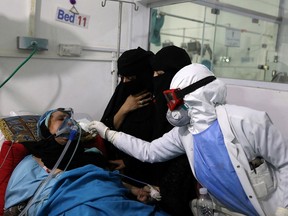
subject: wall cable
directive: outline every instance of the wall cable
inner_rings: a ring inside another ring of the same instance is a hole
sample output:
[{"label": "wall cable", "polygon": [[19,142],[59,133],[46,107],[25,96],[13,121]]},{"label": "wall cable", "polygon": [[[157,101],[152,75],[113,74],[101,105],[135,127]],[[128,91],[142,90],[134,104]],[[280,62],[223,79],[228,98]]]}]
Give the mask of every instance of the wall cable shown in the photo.
[{"label": "wall cable", "polygon": [[30,54],[28,58],[24,59],[26,60],[22,62],[10,76],[0,85],[0,89],[14,76],[23,65],[27,63],[38,50],[38,48],[37,44],[33,44],[34,49],[33,50],[31,54]]}]

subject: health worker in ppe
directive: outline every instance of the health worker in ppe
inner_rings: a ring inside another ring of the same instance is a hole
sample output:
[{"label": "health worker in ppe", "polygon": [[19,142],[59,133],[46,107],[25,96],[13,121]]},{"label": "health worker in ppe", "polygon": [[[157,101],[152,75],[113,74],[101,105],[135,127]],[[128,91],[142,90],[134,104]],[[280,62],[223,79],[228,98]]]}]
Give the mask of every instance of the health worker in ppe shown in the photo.
[{"label": "health worker in ppe", "polygon": [[164,91],[168,104],[167,119],[176,126],[172,130],[161,137],[151,142],[146,142],[124,133],[111,130],[100,122],[94,120],[89,127],[91,132],[97,131],[100,136],[108,140],[118,148],[139,159],[150,163],[165,161],[186,153],[193,173],[202,186],[207,188],[215,203],[235,212],[245,215],[288,215],[288,142],[271,121],[267,113],[241,106],[226,104],[226,86],[221,80],[217,79],[209,69],[201,64],[194,63],[181,69],[171,81],[170,90]]}]

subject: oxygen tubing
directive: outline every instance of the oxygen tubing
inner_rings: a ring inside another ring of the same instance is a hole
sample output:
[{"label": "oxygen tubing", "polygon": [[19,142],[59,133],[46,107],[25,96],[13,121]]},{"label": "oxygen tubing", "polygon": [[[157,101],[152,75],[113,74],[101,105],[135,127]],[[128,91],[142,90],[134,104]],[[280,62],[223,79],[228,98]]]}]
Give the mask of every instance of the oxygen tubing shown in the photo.
[{"label": "oxygen tubing", "polygon": [[33,44],[34,48],[34,49],[28,58],[18,66],[14,72],[0,85],[0,89],[14,76],[23,65],[29,61],[34,54],[38,51],[38,47],[36,43],[34,46]]}]

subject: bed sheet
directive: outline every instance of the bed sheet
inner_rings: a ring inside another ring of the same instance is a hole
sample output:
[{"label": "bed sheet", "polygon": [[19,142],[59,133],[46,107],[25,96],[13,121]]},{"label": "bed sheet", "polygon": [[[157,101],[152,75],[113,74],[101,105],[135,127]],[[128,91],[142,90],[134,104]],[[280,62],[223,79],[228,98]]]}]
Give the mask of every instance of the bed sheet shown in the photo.
[{"label": "bed sheet", "polygon": [[123,185],[117,171],[111,172],[95,166],[93,165],[86,165],[86,166],[63,173],[52,189],[49,198],[38,213],[37,216],[50,215],[80,215],[117,216],[168,216],[168,214],[158,209],[158,208],[154,203],[153,205],[145,204],[136,200],[129,199],[127,196],[128,190]]}]

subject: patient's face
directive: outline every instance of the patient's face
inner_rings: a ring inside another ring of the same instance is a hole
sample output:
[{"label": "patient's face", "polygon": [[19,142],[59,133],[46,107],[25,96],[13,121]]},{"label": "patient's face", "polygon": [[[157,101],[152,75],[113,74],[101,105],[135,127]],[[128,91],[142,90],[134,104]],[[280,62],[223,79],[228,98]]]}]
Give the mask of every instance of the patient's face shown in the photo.
[{"label": "patient's face", "polygon": [[[51,134],[56,134],[56,133],[58,129],[62,124],[65,118],[69,118],[69,115],[66,113],[59,111],[55,111],[51,116],[49,120],[49,130]],[[58,137],[54,139],[57,140],[55,141],[62,145],[66,144],[68,140],[67,138],[63,137]]]}]

